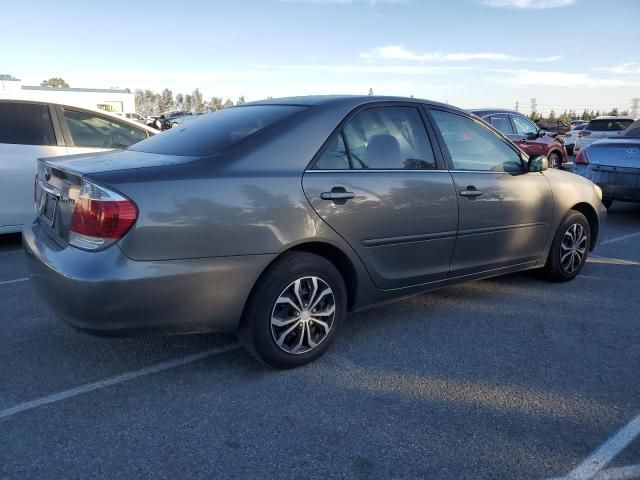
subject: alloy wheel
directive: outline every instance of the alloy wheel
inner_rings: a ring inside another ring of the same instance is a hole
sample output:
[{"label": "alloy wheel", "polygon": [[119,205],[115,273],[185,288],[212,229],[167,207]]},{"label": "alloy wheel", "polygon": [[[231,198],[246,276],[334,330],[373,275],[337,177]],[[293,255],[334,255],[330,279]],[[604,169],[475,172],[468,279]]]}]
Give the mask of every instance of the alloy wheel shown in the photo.
[{"label": "alloy wheel", "polygon": [[270,323],[273,340],[280,349],[290,354],[302,354],[311,351],[323,342],[327,337],[335,321],[336,306],[334,293],[327,283],[317,276],[306,276],[298,279],[288,285],[278,296],[272,310]]},{"label": "alloy wheel", "polygon": [[560,248],[560,263],[563,270],[568,274],[573,274],[581,265],[584,260],[586,254],[588,238],[584,227],[578,223],[573,223],[566,231],[563,237]]}]

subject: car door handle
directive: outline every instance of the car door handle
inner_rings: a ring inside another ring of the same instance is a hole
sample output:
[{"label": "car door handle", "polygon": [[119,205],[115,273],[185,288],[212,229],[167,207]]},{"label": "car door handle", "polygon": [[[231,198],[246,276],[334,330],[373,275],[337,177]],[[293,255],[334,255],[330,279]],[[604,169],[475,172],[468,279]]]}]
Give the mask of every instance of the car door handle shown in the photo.
[{"label": "car door handle", "polygon": [[354,198],[355,194],[351,192],[343,191],[332,191],[330,192],[324,192],[320,194],[321,199],[326,200],[346,200]]},{"label": "car door handle", "polygon": [[483,194],[482,193],[481,191],[477,190],[473,187],[469,187],[465,190],[463,190],[459,192],[460,197],[461,196],[468,197],[477,197]]}]

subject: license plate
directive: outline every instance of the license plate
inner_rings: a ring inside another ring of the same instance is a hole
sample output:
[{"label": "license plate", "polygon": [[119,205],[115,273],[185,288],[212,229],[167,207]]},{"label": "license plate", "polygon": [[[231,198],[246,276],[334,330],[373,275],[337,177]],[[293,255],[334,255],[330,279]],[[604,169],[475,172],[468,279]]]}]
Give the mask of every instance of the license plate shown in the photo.
[{"label": "license plate", "polygon": [[43,190],[40,205],[40,215],[41,219],[51,227],[53,227],[55,220],[55,218],[59,196],[56,195],[45,190]]}]

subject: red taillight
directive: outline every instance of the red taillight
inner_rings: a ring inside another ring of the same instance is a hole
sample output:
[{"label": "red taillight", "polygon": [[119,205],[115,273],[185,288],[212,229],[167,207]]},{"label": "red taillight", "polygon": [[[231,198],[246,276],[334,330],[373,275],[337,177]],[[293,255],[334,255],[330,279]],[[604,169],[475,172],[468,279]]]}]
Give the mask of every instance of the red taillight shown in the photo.
[{"label": "red taillight", "polygon": [[80,196],[77,198],[71,220],[69,243],[77,247],[87,250],[97,250],[107,246],[124,236],[137,220],[138,212],[136,205],[130,200],[104,187],[96,185],[83,179]]},{"label": "red taillight", "polygon": [[575,165],[576,164],[580,164],[585,165],[589,164],[588,158],[586,152],[586,147],[585,149],[581,149],[577,154],[574,160]]},{"label": "red taillight", "polygon": [[585,137],[591,135],[591,131],[583,130],[578,133],[578,137]]}]

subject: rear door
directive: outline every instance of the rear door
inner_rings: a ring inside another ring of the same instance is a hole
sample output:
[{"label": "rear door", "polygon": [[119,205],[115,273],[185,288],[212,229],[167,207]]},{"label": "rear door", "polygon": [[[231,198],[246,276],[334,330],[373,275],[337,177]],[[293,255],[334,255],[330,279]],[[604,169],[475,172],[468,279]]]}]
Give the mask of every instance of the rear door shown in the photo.
[{"label": "rear door", "polygon": [[414,104],[392,104],[361,109],[350,116],[327,142],[303,177],[304,191],[313,207],[323,220],[348,242],[364,262],[375,284],[382,289],[395,289],[443,279],[448,275],[450,259],[453,251],[458,219],[457,199],[451,175],[443,168],[442,159],[432,147],[433,142],[426,130],[422,111]]},{"label": "rear door", "polygon": [[68,148],[69,154],[77,154],[126,148],[149,137],[147,131],[125,122],[119,121],[109,116],[85,110],[59,106],[57,109],[62,129]]},{"label": "rear door", "polygon": [[553,200],[550,184],[543,174],[527,172],[520,153],[482,123],[460,113],[433,107],[430,111],[451,170],[458,196],[459,218],[458,234],[451,266],[451,277],[458,277],[537,261],[543,254],[553,215]]},{"label": "rear door", "polygon": [[48,105],[16,101],[12,102],[2,101],[0,105],[0,229],[7,231],[19,231],[23,225],[32,221],[35,217],[34,192],[37,158],[65,155],[67,151],[61,135],[56,135],[60,128],[54,128],[54,117],[51,109]]}]

